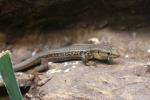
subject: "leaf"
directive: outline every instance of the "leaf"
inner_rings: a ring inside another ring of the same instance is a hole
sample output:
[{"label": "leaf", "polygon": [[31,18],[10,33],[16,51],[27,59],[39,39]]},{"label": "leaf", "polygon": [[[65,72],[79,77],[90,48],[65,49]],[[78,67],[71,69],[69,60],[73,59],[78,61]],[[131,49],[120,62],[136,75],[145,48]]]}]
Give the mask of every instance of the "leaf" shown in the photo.
[{"label": "leaf", "polygon": [[14,72],[12,66],[10,55],[10,52],[8,51],[4,51],[6,52],[2,52],[0,55],[0,73],[2,76],[2,78],[4,82],[4,84],[6,88],[9,95],[10,100],[23,100],[22,97],[19,87],[15,78]]}]

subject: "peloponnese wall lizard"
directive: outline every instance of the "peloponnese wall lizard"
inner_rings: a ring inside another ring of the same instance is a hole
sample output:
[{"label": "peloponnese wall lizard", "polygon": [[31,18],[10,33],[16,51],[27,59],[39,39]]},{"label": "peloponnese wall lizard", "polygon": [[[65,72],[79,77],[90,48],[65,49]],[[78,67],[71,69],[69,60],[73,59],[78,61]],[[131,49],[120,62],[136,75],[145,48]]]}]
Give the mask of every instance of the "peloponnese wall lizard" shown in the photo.
[{"label": "peloponnese wall lizard", "polygon": [[18,64],[14,65],[14,71],[20,71],[26,69],[30,67],[41,63],[41,59],[44,58],[45,58],[49,61],[53,62],[57,62],[71,60],[81,60],[86,64],[88,64],[88,61],[93,60],[110,60],[116,58],[120,57],[119,56],[118,50],[111,45],[107,43],[103,43],[99,44],[83,44],[73,45],[57,49],[53,49],[48,51],[42,52],[22,62]]}]

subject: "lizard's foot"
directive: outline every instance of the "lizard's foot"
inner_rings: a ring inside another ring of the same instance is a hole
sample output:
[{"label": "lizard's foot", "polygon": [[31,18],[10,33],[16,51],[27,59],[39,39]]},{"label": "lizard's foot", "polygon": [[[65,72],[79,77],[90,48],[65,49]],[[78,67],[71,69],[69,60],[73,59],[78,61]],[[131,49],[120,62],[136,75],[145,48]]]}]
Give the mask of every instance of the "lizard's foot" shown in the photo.
[{"label": "lizard's foot", "polygon": [[85,65],[90,66],[95,66],[96,68],[96,63],[93,61],[89,61],[85,63]]}]

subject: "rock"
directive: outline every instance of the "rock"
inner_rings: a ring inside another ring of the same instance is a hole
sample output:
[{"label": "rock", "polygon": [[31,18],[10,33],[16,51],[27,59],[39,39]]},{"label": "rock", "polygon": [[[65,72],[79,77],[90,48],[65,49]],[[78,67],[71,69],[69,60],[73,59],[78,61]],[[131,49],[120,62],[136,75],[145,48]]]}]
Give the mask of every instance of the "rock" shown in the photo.
[{"label": "rock", "polygon": [[[19,72],[20,73],[15,73],[16,77],[17,80],[20,87],[26,87],[31,86],[32,82],[34,78],[34,76],[30,74],[21,73]],[[0,78],[0,87],[3,87],[4,85],[3,80],[2,82],[2,78]]]}]

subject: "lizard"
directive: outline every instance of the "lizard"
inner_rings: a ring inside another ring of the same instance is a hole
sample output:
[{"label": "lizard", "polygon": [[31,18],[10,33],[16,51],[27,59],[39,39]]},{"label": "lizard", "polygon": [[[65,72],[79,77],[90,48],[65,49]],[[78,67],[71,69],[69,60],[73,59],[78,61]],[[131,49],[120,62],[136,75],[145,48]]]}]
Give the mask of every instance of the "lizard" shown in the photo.
[{"label": "lizard", "polygon": [[24,61],[18,64],[14,65],[14,71],[19,71],[27,69],[35,65],[40,64],[41,64],[42,58],[46,59],[48,61],[55,62],[59,62],[71,60],[82,60],[87,66],[89,63],[89,61],[94,60],[106,60],[110,61],[111,60],[119,57],[120,56],[117,49],[110,44],[106,43],[102,43],[98,44],[78,44],[64,47],[55,49],[53,49],[39,53]]}]

